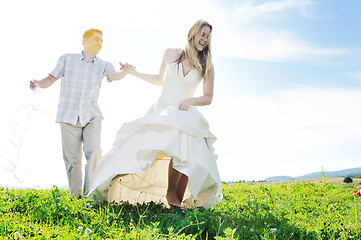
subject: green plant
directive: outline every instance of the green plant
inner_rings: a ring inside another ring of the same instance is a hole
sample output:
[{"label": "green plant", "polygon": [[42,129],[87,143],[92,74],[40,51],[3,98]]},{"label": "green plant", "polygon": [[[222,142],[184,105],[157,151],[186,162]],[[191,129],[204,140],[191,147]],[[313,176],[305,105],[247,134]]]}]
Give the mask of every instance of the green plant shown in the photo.
[{"label": "green plant", "polygon": [[54,186],[51,190],[36,190],[32,189],[24,190],[4,188],[0,188],[0,239],[113,239],[216,239],[221,240],[228,239],[361,239],[361,224],[359,220],[361,205],[361,197],[352,195],[350,190],[357,187],[351,184],[336,185],[324,182],[322,184],[290,181],[289,184],[270,185],[266,183],[249,185],[245,182],[223,184],[224,198],[220,203],[209,210],[201,209],[184,210],[178,209],[171,211],[160,204],[155,203],[132,205],[125,203],[111,205],[106,202],[96,204],[90,199],[75,200],[71,198],[68,190],[60,189]]}]

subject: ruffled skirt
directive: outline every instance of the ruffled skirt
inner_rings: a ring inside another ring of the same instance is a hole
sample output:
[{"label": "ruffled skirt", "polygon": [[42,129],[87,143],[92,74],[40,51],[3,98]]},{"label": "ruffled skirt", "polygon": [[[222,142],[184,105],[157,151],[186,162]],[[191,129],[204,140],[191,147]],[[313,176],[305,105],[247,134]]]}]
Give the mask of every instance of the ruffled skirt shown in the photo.
[{"label": "ruffled skirt", "polygon": [[122,126],[118,132],[113,147],[100,161],[91,176],[90,185],[91,193],[99,201],[106,200],[112,203],[126,201],[132,203],[162,202],[167,205],[166,195],[168,183],[168,169],[169,161],[173,159],[173,167],[178,171],[188,176],[188,186],[184,197],[190,200],[196,200],[197,205],[208,209],[222,200],[222,189],[213,146],[216,138],[209,130],[208,123],[200,112],[193,106],[187,111],[180,111],[174,106],[170,106],[160,100],[157,104],[153,106],[145,116]]}]

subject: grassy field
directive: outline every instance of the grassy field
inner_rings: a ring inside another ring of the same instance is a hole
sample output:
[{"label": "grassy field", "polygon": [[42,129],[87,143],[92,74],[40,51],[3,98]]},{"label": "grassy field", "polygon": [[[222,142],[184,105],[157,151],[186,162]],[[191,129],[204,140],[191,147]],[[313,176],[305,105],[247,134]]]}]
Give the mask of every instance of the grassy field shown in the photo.
[{"label": "grassy field", "polygon": [[115,205],[104,204],[96,205],[89,199],[73,200],[69,197],[69,191],[54,187],[50,190],[23,190],[0,187],[0,239],[215,239],[219,240],[248,239],[361,239],[361,196],[354,196],[350,190],[361,187],[359,179],[350,184],[346,184],[338,179],[324,179],[315,180],[268,183],[229,183],[223,185],[224,198],[221,203],[209,210],[200,209],[171,211],[158,204],[152,204],[132,206],[127,204]]}]

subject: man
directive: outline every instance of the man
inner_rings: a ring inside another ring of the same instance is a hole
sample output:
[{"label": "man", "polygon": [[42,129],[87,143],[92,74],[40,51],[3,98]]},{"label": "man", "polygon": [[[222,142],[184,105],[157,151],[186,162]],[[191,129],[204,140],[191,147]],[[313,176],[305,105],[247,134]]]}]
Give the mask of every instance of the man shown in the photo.
[{"label": "man", "polygon": [[133,67],[127,63],[121,66],[120,71],[116,71],[111,63],[102,60],[96,56],[102,47],[102,32],[97,29],[88,29],[83,36],[83,42],[84,48],[82,53],[68,54],[62,55],[59,59],[55,68],[49,75],[40,81],[34,80],[30,82],[30,88],[33,89],[38,86],[42,88],[46,88],[50,86],[58,79],[62,78],[60,96],[57,115],[56,122],[60,123],[62,140],[63,156],[66,168],[69,185],[72,196],[81,198],[83,193],[82,188],[83,177],[82,170],[82,153],[81,149],[82,145],[86,161],[84,181],[84,196],[89,192],[89,178],[101,156],[100,142],[101,136],[101,123],[103,116],[97,103],[102,79],[106,76],[109,82],[113,80],[119,80],[126,76],[129,70]]}]

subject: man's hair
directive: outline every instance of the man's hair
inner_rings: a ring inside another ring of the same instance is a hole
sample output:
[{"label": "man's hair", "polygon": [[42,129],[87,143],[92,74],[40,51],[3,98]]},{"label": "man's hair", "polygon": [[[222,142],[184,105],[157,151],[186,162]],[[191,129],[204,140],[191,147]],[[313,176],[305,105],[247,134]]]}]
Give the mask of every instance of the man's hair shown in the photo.
[{"label": "man's hair", "polygon": [[94,33],[98,33],[102,35],[102,31],[97,29],[92,29],[94,28],[90,29],[89,29],[85,31],[83,35],[83,39],[88,39],[92,36],[93,36]]}]

